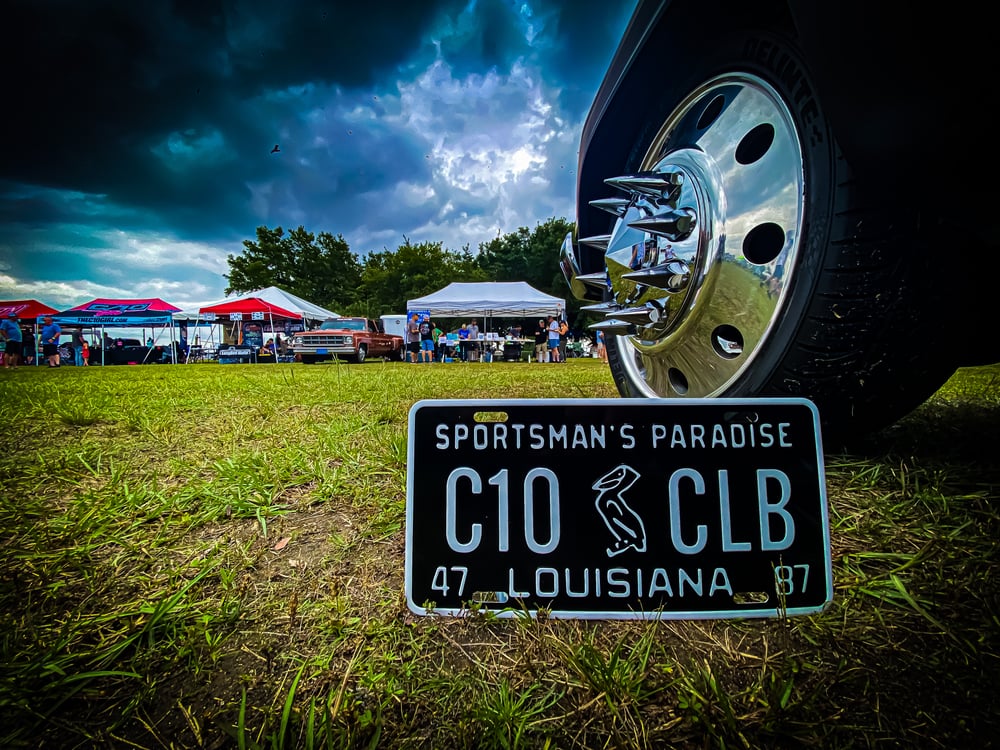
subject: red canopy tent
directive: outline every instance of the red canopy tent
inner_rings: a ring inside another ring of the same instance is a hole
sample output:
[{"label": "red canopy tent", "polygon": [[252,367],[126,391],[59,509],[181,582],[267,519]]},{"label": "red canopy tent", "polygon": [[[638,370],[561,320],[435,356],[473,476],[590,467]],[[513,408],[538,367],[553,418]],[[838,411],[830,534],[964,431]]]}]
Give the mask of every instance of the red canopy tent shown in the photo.
[{"label": "red canopy tent", "polygon": [[35,300],[17,300],[15,301],[0,301],[0,318],[6,318],[12,313],[16,314],[19,320],[30,320],[34,321],[38,318],[45,315],[52,315],[58,312],[58,310]]},{"label": "red canopy tent", "polygon": [[[57,324],[90,328],[100,328],[102,332],[102,345],[104,340],[104,329],[108,327],[125,327],[130,328],[163,326],[170,328],[170,347],[171,361],[176,361],[176,350],[174,345],[173,314],[181,310],[159,298],[124,299],[97,298],[63,311],[51,315]],[[101,346],[102,365],[104,362],[105,346]]]},{"label": "red canopy tent", "polygon": [[[238,326],[238,342],[254,349],[254,359],[257,351],[264,349],[263,324],[267,320],[270,331],[275,331],[275,321],[281,323],[289,321],[303,321],[303,314],[282,307],[259,297],[248,296],[231,300],[223,301],[199,308],[199,318],[209,320],[228,319]],[[279,360],[275,355],[274,362]],[[253,325],[257,321],[261,325]],[[275,347],[275,354],[279,353]]]},{"label": "red canopy tent", "polygon": [[137,327],[144,325],[172,325],[173,313],[180,312],[180,308],[174,306],[158,298],[134,299],[119,299],[97,298],[53,315],[57,323],[82,326]]},{"label": "red canopy tent", "polygon": [[258,297],[251,297],[217,303],[199,309],[200,317],[229,317],[233,320],[272,318],[282,320],[302,320],[302,314],[285,309]]}]

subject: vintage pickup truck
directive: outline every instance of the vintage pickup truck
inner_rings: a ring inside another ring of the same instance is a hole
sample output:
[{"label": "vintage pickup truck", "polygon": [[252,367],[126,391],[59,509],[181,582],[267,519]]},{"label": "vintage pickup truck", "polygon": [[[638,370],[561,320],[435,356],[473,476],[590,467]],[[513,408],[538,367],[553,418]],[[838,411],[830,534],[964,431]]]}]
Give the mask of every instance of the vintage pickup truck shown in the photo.
[{"label": "vintage pickup truck", "polygon": [[379,322],[361,317],[342,317],[323,321],[319,328],[294,334],[291,345],[296,357],[306,364],[334,359],[360,363],[371,357],[382,357],[386,359],[403,360],[405,356],[405,348],[402,336],[386,333]]}]

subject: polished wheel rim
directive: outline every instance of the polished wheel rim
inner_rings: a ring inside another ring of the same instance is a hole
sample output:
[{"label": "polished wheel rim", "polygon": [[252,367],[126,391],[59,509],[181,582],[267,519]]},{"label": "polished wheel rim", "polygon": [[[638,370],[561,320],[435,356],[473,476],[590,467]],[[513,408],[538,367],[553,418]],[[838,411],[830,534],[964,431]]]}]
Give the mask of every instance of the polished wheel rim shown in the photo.
[{"label": "polished wheel rim", "polygon": [[617,216],[612,233],[579,240],[605,251],[606,273],[577,278],[575,282],[604,287],[606,302],[583,308],[603,315],[605,319],[591,326],[613,339],[625,375],[639,395],[666,397],[706,397],[724,394],[745,373],[767,342],[784,306],[799,252],[803,207],[804,182],[802,149],[790,111],[775,90],[755,75],[733,74],[710,80],[684,100],[665,121],[645,153],[637,172],[605,179],[619,194],[590,203]]}]

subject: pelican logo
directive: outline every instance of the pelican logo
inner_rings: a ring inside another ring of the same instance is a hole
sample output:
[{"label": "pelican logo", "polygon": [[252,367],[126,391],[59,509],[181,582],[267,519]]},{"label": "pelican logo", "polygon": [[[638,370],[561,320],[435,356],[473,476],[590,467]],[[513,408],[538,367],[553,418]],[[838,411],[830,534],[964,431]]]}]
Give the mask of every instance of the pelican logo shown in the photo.
[{"label": "pelican logo", "polygon": [[614,539],[613,544],[607,548],[608,557],[613,557],[630,548],[638,552],[644,552],[646,548],[646,536],[643,522],[640,516],[631,508],[623,497],[624,493],[633,485],[640,475],[636,470],[625,464],[621,464],[594,482],[592,487],[598,494],[595,503],[597,510]]}]

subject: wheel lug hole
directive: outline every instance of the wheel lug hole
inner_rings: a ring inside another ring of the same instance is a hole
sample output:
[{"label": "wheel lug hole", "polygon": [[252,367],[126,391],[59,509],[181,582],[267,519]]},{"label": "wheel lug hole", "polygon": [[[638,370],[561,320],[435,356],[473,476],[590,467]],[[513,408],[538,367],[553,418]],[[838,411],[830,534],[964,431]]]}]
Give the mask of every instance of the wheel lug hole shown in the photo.
[{"label": "wheel lug hole", "polygon": [[688,391],[689,387],[687,378],[679,369],[671,367],[667,372],[668,380],[672,389],[679,395],[685,395]]},{"label": "wheel lug hole", "polygon": [[715,121],[722,112],[725,104],[725,99],[721,94],[713,98],[706,107],[699,118],[697,124],[698,130],[705,130]]},{"label": "wheel lug hole", "polygon": [[767,222],[756,226],[747,233],[742,244],[743,256],[750,262],[757,265],[764,265],[776,259],[785,245],[785,231],[779,224]]},{"label": "wheel lug hole", "polygon": [[775,139],[775,129],[770,123],[762,123],[749,131],[741,140],[735,151],[735,158],[737,162],[743,165],[753,164],[764,156],[769,150]]},{"label": "wheel lug hole", "polygon": [[728,360],[734,359],[742,355],[744,346],[744,341],[743,336],[739,330],[733,326],[727,324],[723,324],[714,329],[711,336],[712,347],[716,354],[722,358]]}]

